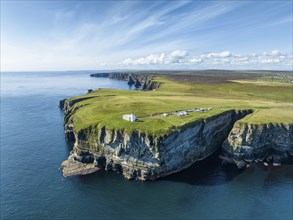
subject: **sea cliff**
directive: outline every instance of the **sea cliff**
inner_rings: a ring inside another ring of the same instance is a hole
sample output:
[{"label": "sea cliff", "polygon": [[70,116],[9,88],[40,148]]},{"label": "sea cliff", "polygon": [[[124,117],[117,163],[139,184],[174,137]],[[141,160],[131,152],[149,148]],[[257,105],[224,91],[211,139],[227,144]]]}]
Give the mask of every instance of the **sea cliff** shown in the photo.
[{"label": "sea cliff", "polygon": [[[63,163],[63,169],[64,175],[85,174],[101,169],[117,171],[129,179],[152,180],[183,170],[195,162],[207,157],[218,149],[222,148],[221,158],[226,162],[236,165],[241,168],[252,162],[260,162],[278,164],[292,158],[293,153],[292,136],[292,85],[286,82],[271,82],[265,78],[259,79],[255,74],[249,73],[249,80],[234,80],[243,73],[232,76],[223,73],[209,77],[201,73],[168,73],[157,74],[153,72],[114,72],[112,73],[93,74],[92,77],[108,77],[113,79],[124,80],[141,90],[153,90],[142,92],[131,90],[121,90],[102,89],[91,91],[83,96],[73,97],[66,100],[61,100],[59,104],[65,111],[64,125],[65,131],[65,138],[75,142],[74,147],[67,162]],[[123,119],[122,115],[135,113],[138,121],[132,122]],[[193,111],[201,108],[210,110],[203,112]]]},{"label": "sea cliff", "polygon": [[220,148],[223,142],[227,137],[235,122],[240,119],[251,113],[253,110],[247,110],[237,111],[233,110],[227,111],[204,120],[194,122],[184,126],[179,130],[164,136],[147,135],[143,133],[136,131],[129,133],[124,130],[107,129],[106,127],[99,129],[93,126],[76,132],[74,130],[74,123],[70,117],[72,108],[70,107],[72,103],[65,104],[65,135],[68,140],[75,141],[74,148],[69,159],[73,162],[95,163],[97,167],[119,172],[128,179],[153,180],[187,168],[195,162],[205,158]]},{"label": "sea cliff", "polygon": [[240,168],[251,162],[269,162],[277,164],[281,163],[287,160],[293,156],[293,128],[292,124],[256,124],[236,123],[233,128],[228,137],[223,144],[223,150],[221,158],[225,161],[230,163],[234,163]]}]

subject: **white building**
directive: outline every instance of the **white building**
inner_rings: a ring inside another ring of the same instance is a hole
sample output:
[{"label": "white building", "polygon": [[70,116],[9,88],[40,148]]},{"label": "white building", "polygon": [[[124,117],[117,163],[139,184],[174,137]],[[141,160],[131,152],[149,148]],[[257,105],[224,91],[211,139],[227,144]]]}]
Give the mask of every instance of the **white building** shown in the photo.
[{"label": "white building", "polygon": [[123,115],[122,119],[123,117],[123,119],[131,122],[135,122],[136,121],[136,117],[132,112],[131,114],[127,114]]},{"label": "white building", "polygon": [[187,112],[185,111],[180,111],[182,112],[177,112],[177,115],[180,116],[186,116],[187,114]]}]

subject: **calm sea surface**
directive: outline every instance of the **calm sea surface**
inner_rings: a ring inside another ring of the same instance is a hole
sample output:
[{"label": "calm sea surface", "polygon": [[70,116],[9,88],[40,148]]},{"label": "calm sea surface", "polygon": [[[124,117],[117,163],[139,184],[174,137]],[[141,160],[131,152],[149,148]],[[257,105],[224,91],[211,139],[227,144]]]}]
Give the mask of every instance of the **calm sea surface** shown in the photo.
[{"label": "calm sea surface", "polygon": [[83,94],[89,89],[102,88],[129,89],[127,82],[100,78],[90,78],[88,72],[37,72],[32,73],[1,73],[1,219],[66,219],[197,219],[292,219],[292,192],[293,166],[289,165],[278,167],[264,167],[256,166],[241,172],[221,167],[216,154],[212,160],[201,162],[182,172],[154,182],[139,182],[126,180],[118,174],[104,171],[86,176],[64,178],[59,169],[60,163],[68,157],[73,144],[64,141],[63,118],[63,111],[57,107],[60,99]]}]

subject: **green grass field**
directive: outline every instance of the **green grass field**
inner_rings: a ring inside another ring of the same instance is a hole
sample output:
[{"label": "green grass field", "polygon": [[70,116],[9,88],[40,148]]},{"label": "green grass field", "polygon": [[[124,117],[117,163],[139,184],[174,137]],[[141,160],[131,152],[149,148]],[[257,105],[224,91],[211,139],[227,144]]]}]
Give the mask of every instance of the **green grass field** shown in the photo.
[{"label": "green grass field", "polygon": [[[98,90],[83,96],[70,98],[72,100],[87,97],[91,98],[77,103],[73,106],[74,112],[71,116],[77,131],[91,126],[97,128],[105,127],[108,129],[119,129],[131,132],[135,130],[149,134],[164,135],[175,129],[179,129],[186,124],[199,120],[205,120],[205,119],[231,109],[253,109],[254,113],[243,118],[241,122],[256,124],[266,124],[270,123],[279,124],[292,124],[293,117],[292,106],[292,83],[279,80],[271,81],[271,77],[265,76],[261,78],[252,74],[250,78],[229,80],[226,75],[224,80],[215,81],[214,78],[221,78],[221,75],[208,78],[201,78],[191,74],[187,76],[182,73],[174,78],[173,74],[169,75],[165,73],[154,77],[154,81],[159,81],[161,84],[160,88],[155,91],[127,91],[104,89]],[[181,117],[173,115],[166,117],[154,115],[164,113],[205,107],[213,109],[205,112],[193,112]],[[137,122],[129,122],[122,119],[122,115],[131,113],[134,112],[138,118]],[[214,80],[209,82],[210,78]]]}]

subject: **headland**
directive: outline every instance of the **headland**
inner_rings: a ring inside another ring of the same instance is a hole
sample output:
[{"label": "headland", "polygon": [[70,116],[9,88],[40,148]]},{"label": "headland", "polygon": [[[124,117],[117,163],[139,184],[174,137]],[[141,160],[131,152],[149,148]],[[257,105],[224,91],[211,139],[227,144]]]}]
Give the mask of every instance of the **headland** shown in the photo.
[{"label": "headland", "polygon": [[[86,174],[102,169],[115,171],[120,173],[128,179],[153,180],[183,170],[197,161],[204,159],[220,148],[222,149],[221,157],[224,163],[235,164],[241,169],[253,162],[270,163],[278,165],[293,157],[292,86],[292,72],[280,71],[239,71],[208,70],[204,71],[155,71],[99,73],[90,75],[94,77],[106,77],[127,81],[128,85],[133,85],[137,89],[127,91],[107,89],[89,90],[89,94],[60,101],[60,105],[65,111],[64,123],[66,139],[75,142],[73,151],[64,166],[66,171],[70,170],[70,174]],[[123,115],[134,114],[136,119],[131,121],[123,119]],[[77,172],[67,167],[76,167]]]}]

